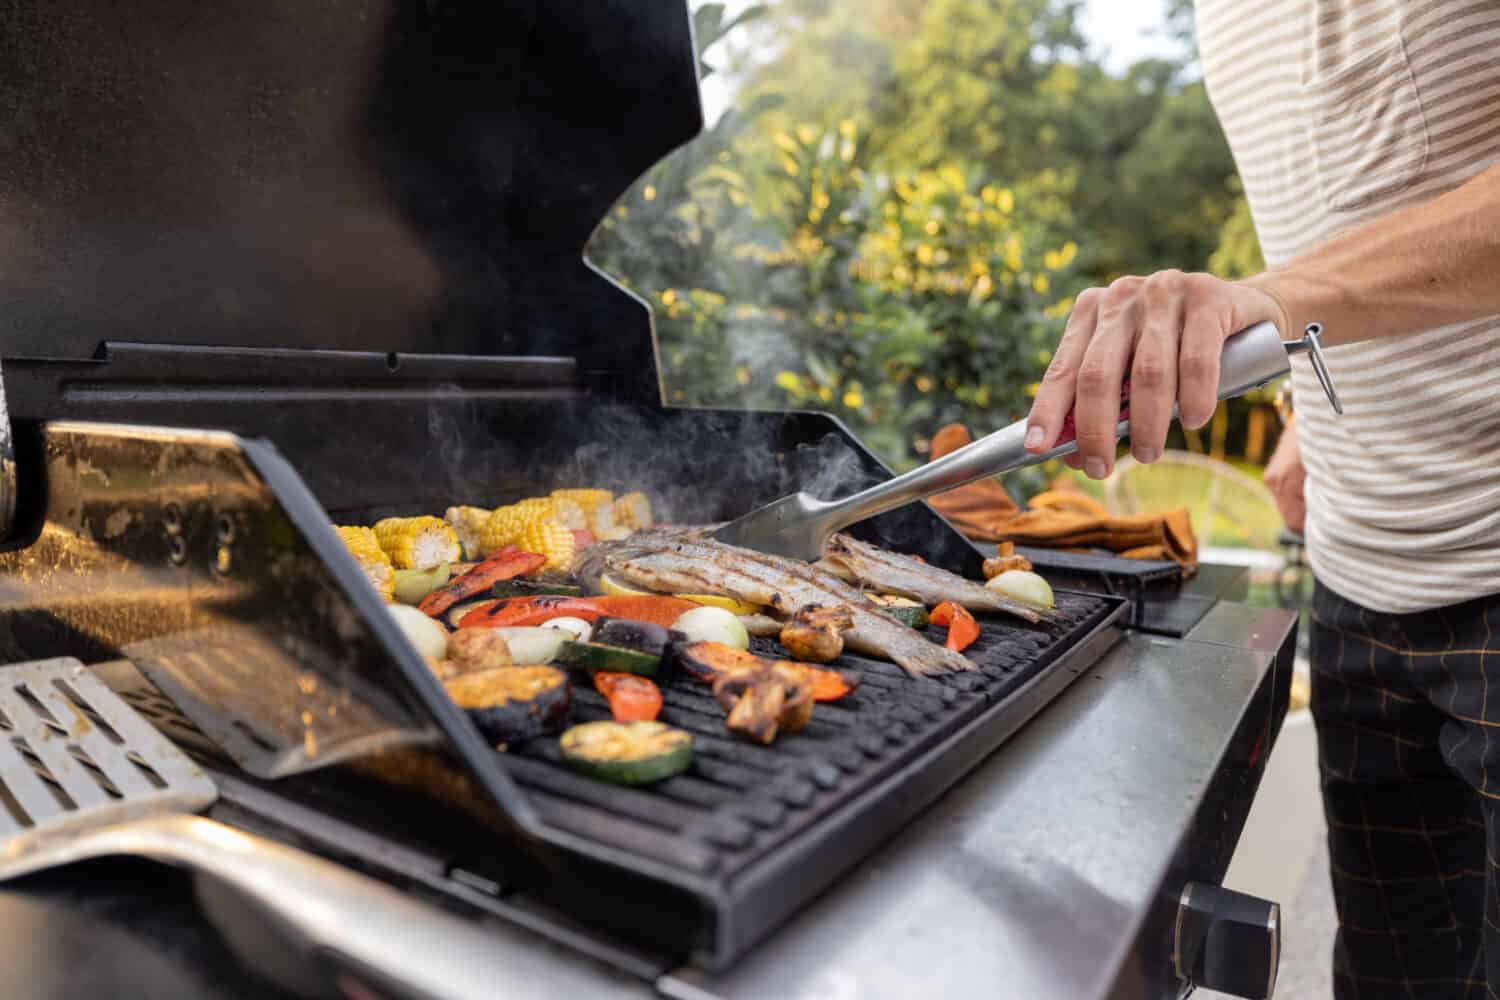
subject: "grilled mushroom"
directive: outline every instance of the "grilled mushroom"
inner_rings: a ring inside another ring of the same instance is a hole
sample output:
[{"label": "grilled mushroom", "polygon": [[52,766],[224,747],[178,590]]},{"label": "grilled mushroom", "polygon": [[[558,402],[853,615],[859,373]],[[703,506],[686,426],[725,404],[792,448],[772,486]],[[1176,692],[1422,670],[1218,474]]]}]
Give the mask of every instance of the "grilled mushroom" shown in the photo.
[{"label": "grilled mushroom", "polygon": [[780,641],[795,659],[815,663],[828,663],[839,657],[844,649],[843,633],[853,627],[852,613],[845,607],[824,607],[817,605],[810,605],[798,611],[794,617],[782,627]]},{"label": "grilled mushroom", "polygon": [[714,692],[717,699],[728,712],[727,727],[737,735],[767,745],[774,741],[779,732],[796,732],[804,728],[811,717],[814,703],[812,686],[804,675],[789,665],[773,663],[742,666],[727,671],[714,682]]}]

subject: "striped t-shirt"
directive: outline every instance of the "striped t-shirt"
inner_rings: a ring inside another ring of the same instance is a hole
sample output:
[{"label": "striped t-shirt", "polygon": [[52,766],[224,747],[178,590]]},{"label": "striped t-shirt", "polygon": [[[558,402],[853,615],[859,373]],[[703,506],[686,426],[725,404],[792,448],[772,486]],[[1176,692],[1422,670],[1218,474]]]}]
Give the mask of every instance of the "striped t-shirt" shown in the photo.
[{"label": "striped t-shirt", "polygon": [[[1268,266],[1277,267],[1335,235],[1400,207],[1433,199],[1500,161],[1500,0],[1197,0],[1197,26],[1205,81],[1235,158]],[[1500,317],[1327,350],[1328,365],[1346,412],[1335,417],[1304,358],[1296,360],[1293,376],[1298,438],[1307,472],[1307,554],[1322,583],[1360,605],[1386,612],[1414,612],[1500,591]]]}]

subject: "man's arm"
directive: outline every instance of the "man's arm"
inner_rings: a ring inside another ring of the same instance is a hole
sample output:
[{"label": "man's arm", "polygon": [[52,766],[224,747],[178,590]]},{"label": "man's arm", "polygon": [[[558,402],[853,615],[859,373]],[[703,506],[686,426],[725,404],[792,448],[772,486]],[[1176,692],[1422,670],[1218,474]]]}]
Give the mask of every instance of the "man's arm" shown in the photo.
[{"label": "man's arm", "polygon": [[1404,208],[1337,237],[1282,267],[1233,284],[1207,275],[1173,271],[1119,279],[1105,289],[1090,289],[1079,297],[1031,410],[1026,446],[1036,453],[1052,448],[1069,408],[1074,408],[1080,451],[1068,463],[1102,479],[1113,465],[1120,385],[1127,375],[1131,380],[1132,452],[1139,461],[1154,461],[1163,447],[1175,400],[1185,427],[1198,428],[1210,420],[1216,404],[1219,355],[1225,338],[1260,321],[1273,320],[1287,339],[1298,337],[1308,322],[1322,323],[1324,345],[1411,334],[1500,312],[1500,168],[1495,166],[1450,192],[1425,203]]}]

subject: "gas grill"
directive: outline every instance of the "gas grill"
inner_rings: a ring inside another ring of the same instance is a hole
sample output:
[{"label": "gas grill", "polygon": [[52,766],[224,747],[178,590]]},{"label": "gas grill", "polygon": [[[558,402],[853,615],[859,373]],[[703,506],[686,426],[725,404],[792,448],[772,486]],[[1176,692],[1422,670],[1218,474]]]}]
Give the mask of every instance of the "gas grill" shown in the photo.
[{"label": "gas grill", "polygon": [[[6,662],[77,655],[204,764],[222,786],[216,817],[356,866],[446,907],[501,916],[639,977],[683,961],[723,972],[930,805],[1120,641],[1131,603],[1115,595],[1060,591],[1058,622],[1043,627],[985,618],[972,675],[916,679],[887,663],[846,655],[838,665],[862,678],[856,695],[819,709],[807,731],[764,748],[729,739],[721,710],[700,684],[666,683],[664,721],[692,732],[699,752],[690,772],[642,790],[591,782],[562,767],[550,739],[496,751],[487,746],[392,623],[330,526],[469,503],[494,506],[565,485],[647,491],[665,520],[721,521],[809,482],[849,493],[890,472],[831,416],[664,408],[648,308],[581,260],[586,237],[630,181],[701,128],[689,17],[679,3],[414,3],[374,0],[338,5],[100,5],[26,0],[8,9],[0,40],[0,107],[40,110],[7,126],[0,204],[19,206],[6,224],[31,249],[4,270],[3,388],[14,427],[4,486],[15,515],[0,567],[0,640]],[[981,554],[923,504],[867,521],[855,534],[977,578]],[[577,721],[608,716],[600,697],[575,687]],[[160,690],[143,673],[180,679]]]}]

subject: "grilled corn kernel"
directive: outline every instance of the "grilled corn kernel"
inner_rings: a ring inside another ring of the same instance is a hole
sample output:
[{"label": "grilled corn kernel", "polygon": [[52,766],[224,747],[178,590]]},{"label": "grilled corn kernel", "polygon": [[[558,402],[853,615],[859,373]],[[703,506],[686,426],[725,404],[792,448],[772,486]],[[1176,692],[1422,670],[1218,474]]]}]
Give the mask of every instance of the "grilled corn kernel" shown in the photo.
[{"label": "grilled corn kernel", "polygon": [[571,530],[556,515],[532,520],[523,530],[517,542],[522,550],[546,556],[547,560],[545,568],[551,570],[566,571],[570,569],[576,552],[575,538]]},{"label": "grilled corn kernel", "polygon": [[461,554],[458,538],[453,529],[441,519],[429,516],[404,518],[387,518],[375,524],[374,531],[381,545],[397,569],[429,569],[442,563],[457,561]]},{"label": "grilled corn kernel", "polygon": [[386,601],[392,601],[394,586],[394,571],[390,559],[380,545],[376,534],[371,528],[355,526],[338,526],[336,531],[370,582]]},{"label": "grilled corn kernel", "polygon": [[632,492],[617,499],[613,506],[614,524],[637,531],[649,527],[653,524],[653,512],[649,499],[642,492]]},{"label": "grilled corn kernel", "polygon": [[466,559],[477,560],[483,555],[481,538],[484,526],[492,512],[488,509],[471,506],[448,507],[444,515],[444,520],[454,531],[460,542]]}]

